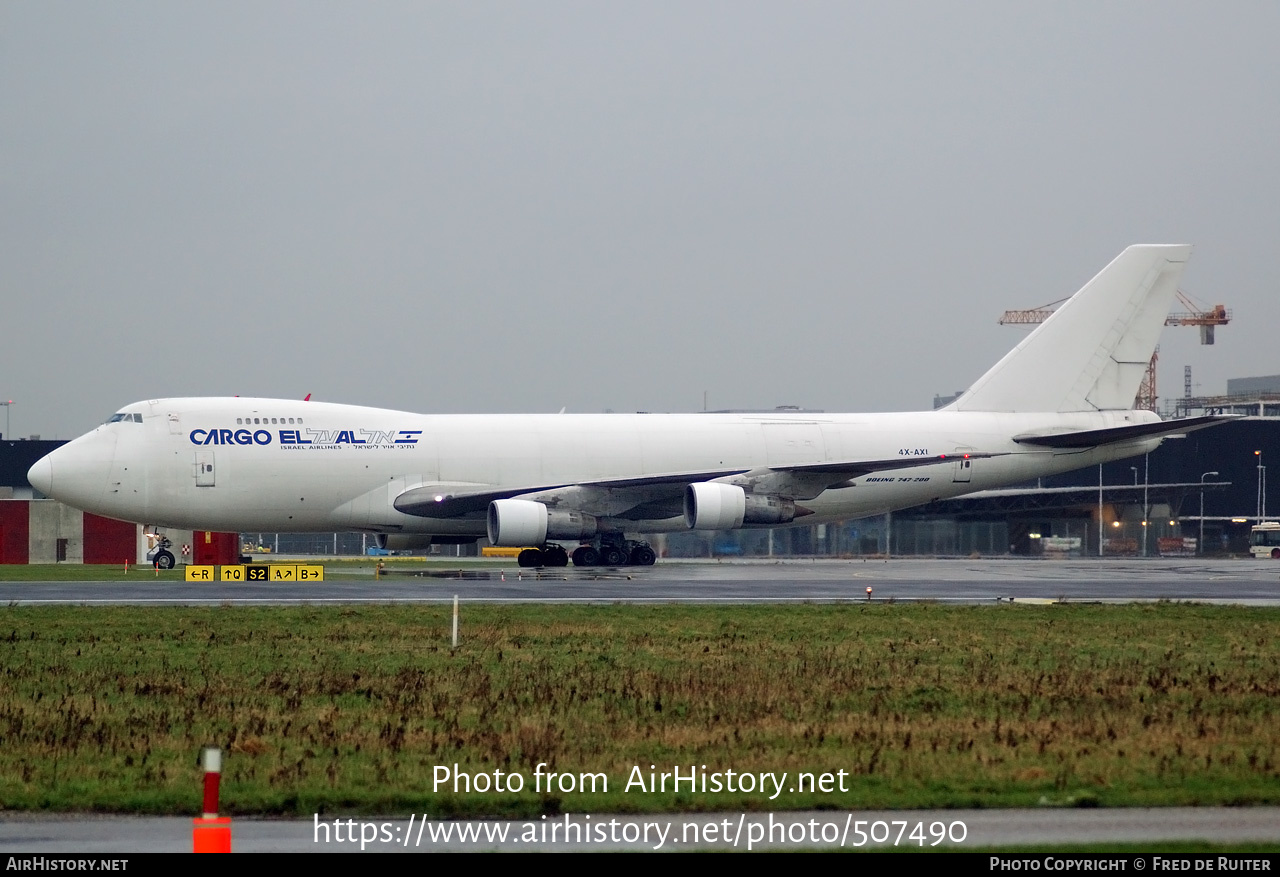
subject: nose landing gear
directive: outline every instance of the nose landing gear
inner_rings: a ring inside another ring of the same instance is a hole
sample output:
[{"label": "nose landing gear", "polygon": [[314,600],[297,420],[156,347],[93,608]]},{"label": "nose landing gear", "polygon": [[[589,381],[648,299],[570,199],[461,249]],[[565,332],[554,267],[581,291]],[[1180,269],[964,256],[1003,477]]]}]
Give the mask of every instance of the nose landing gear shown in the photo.
[{"label": "nose landing gear", "polygon": [[174,554],[168,550],[172,544],[167,536],[161,536],[156,543],[154,549],[147,554],[147,560],[151,561],[157,568],[164,569],[172,569],[176,563],[176,559]]}]

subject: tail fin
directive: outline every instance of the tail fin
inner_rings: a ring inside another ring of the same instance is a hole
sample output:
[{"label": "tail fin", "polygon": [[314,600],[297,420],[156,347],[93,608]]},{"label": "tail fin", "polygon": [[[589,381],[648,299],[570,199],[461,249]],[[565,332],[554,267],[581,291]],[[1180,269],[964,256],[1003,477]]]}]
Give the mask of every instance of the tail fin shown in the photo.
[{"label": "tail fin", "polygon": [[1134,245],[1126,249],[949,406],[952,410],[1018,412],[1061,412],[1130,409],[1157,342],[1191,249],[1190,245]]}]

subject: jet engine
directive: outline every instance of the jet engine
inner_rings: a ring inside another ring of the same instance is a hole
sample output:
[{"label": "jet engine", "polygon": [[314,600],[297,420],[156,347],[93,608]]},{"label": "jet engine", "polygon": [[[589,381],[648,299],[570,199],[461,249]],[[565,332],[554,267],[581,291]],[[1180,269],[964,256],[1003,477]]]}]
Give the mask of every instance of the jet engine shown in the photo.
[{"label": "jet engine", "polygon": [[598,528],[596,517],[575,511],[550,510],[545,504],[529,500],[503,499],[490,502],[487,518],[487,532],[491,544],[504,547],[541,546],[549,539],[582,539],[594,536]]},{"label": "jet engine", "polygon": [[739,486],[712,482],[688,484],[685,492],[684,513],[686,525],[689,529],[715,530],[732,529],[748,524],[782,524],[791,522],[797,515],[795,502],[778,496],[748,494]]}]

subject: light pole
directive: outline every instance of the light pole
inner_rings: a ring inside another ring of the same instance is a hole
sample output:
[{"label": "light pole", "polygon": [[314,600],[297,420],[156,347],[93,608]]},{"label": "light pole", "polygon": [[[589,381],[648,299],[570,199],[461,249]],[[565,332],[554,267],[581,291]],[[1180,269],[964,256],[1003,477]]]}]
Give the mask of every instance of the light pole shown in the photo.
[{"label": "light pole", "polygon": [[1199,535],[1197,546],[1197,553],[1203,556],[1204,552],[1203,546],[1204,542],[1204,478],[1211,475],[1216,477],[1220,474],[1216,471],[1212,471],[1201,474],[1200,481],[1201,486],[1200,493]]},{"label": "light pole", "polygon": [[1133,480],[1134,486],[1138,486],[1138,475],[1136,466],[1130,466],[1130,468],[1133,473]]},{"label": "light pole", "polygon": [[1103,466],[1099,463],[1099,483],[1098,506],[1099,533],[1098,540],[1098,556],[1103,557],[1104,526],[1103,513]]},{"label": "light pole", "polygon": [[1257,498],[1256,515],[1258,524],[1262,524],[1262,483],[1263,475],[1262,454],[1261,450],[1255,450],[1255,455],[1258,461],[1257,467],[1258,471],[1257,486]]},{"label": "light pole", "polygon": [[1144,455],[1143,506],[1142,535],[1143,539],[1142,554],[1144,558],[1148,556],[1149,509],[1149,452]]},{"label": "light pole", "polygon": [[10,433],[10,424],[9,422],[10,418],[9,409],[14,404],[13,400],[8,400],[0,403],[0,405],[4,406],[6,410],[6,427],[4,433],[4,438],[11,438]]}]

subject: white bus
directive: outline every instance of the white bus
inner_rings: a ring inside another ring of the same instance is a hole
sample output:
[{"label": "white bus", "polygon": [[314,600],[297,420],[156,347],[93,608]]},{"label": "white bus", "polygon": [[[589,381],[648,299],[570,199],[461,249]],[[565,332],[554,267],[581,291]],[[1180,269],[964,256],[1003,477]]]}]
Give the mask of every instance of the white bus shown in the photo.
[{"label": "white bus", "polygon": [[1251,528],[1250,549],[1253,556],[1259,558],[1265,558],[1280,559],[1280,522],[1266,521],[1255,525]]}]

